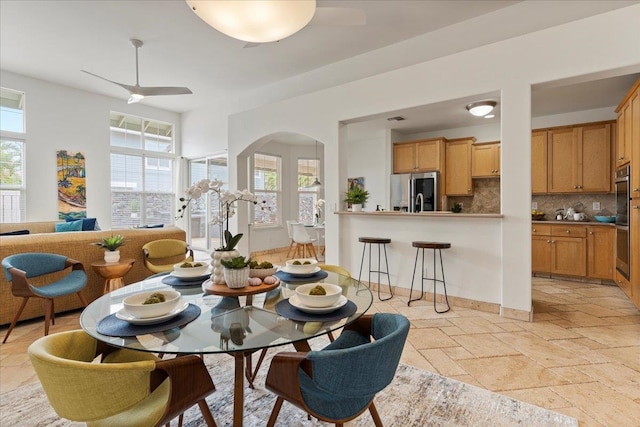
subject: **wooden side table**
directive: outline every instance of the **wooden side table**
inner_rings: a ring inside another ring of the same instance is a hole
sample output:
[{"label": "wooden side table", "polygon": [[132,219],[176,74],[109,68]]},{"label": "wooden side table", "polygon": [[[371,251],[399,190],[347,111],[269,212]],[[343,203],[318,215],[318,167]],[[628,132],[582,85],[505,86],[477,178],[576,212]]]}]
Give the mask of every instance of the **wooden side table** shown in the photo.
[{"label": "wooden side table", "polygon": [[124,258],[115,263],[110,263],[103,261],[95,262],[91,263],[91,266],[96,273],[105,279],[103,291],[103,295],[107,293],[124,286],[123,278],[131,269],[135,261],[134,259],[128,259]]}]

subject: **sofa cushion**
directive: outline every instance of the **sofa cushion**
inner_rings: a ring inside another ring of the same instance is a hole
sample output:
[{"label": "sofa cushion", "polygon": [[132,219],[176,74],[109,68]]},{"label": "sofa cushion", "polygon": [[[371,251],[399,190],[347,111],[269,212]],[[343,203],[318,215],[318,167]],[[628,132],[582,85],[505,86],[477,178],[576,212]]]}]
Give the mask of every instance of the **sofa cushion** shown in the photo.
[{"label": "sofa cushion", "polygon": [[75,219],[67,217],[65,220],[67,222],[82,221],[82,226],[81,231],[90,231],[97,230],[100,228],[96,227],[97,223],[97,219],[95,218],[84,218],[75,220]]},{"label": "sofa cushion", "polygon": [[74,221],[62,223],[59,223],[55,225],[55,232],[61,232],[78,231],[82,231],[82,224],[83,224],[82,220],[78,220]]},{"label": "sofa cushion", "polygon": [[20,235],[22,235],[30,234],[30,231],[26,229],[22,229],[24,230],[18,230],[7,232],[0,233],[0,236]]}]

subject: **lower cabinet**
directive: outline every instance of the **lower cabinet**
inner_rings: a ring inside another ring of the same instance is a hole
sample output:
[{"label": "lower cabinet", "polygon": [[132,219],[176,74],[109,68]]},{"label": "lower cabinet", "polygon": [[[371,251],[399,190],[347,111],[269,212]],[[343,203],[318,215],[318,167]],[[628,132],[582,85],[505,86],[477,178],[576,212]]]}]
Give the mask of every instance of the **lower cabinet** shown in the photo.
[{"label": "lower cabinet", "polygon": [[532,272],[541,273],[593,278],[609,280],[614,280],[614,247],[615,231],[613,227],[601,226],[590,226],[550,224],[532,224]]}]

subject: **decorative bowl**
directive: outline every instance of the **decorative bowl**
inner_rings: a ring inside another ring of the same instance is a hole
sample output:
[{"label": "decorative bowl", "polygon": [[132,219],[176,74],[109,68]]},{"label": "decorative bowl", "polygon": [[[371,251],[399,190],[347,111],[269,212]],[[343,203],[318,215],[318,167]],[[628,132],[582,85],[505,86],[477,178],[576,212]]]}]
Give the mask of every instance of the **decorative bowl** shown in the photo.
[{"label": "decorative bowl", "polygon": [[250,269],[249,276],[250,277],[255,277],[263,279],[266,277],[274,275],[277,271],[277,267],[272,267],[274,268],[254,269]]},{"label": "decorative bowl", "polygon": [[543,214],[532,214],[532,220],[538,220],[536,221],[543,220],[545,216],[544,212]]},{"label": "decorative bowl", "polygon": [[[297,296],[300,302],[306,306],[319,308],[332,306],[336,303],[342,294],[342,287],[333,284],[323,283],[312,283],[298,286],[295,290]],[[325,295],[310,295],[309,292],[318,285],[325,289],[326,293]]]},{"label": "decorative bowl", "polygon": [[[137,293],[124,298],[123,303],[125,311],[132,316],[140,319],[158,317],[166,314],[175,308],[181,298],[181,294],[179,292],[171,290],[156,290]],[[164,302],[145,304],[143,303],[153,294],[163,294],[165,298]]]},{"label": "decorative bowl", "polygon": [[[313,273],[317,266],[317,260],[312,258],[297,258],[297,259],[286,260],[286,271],[290,273],[299,274],[306,274]],[[299,264],[295,264],[296,260]]]},{"label": "decorative bowl", "polygon": [[209,265],[205,262],[198,262],[187,261],[175,264],[174,265],[174,271],[178,277],[195,277],[205,275],[209,267]]},{"label": "decorative bowl", "polygon": [[604,223],[614,223],[616,220],[616,216],[606,216],[596,215],[593,217],[597,220],[596,221]]}]

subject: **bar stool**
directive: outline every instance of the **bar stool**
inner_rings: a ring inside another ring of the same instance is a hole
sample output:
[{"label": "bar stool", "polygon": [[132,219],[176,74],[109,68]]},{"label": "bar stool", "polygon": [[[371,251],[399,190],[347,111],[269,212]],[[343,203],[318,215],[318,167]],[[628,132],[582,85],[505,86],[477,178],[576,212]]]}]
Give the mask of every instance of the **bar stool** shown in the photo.
[{"label": "bar stool", "polygon": [[[422,299],[424,292],[424,280],[432,280],[434,285],[433,294],[433,300],[434,310],[438,313],[445,313],[450,310],[450,306],[448,300],[441,250],[450,248],[452,244],[448,243],[419,241],[413,241],[412,246],[416,248],[416,256],[415,260],[408,306],[409,307],[411,302]],[[411,299],[412,294],[419,251],[422,250],[422,262],[421,285],[421,290],[420,297],[415,299]],[[425,271],[424,267],[425,259],[424,249],[433,249],[433,277],[424,277]],[[443,283],[446,306],[447,306],[446,310],[439,311],[436,306],[436,291],[437,282]],[[441,274],[442,280],[436,278],[436,251],[437,249],[440,260]]]},{"label": "bar stool", "polygon": [[[386,250],[386,244],[391,243],[391,239],[387,238],[363,237],[359,237],[358,241],[364,243],[360,271],[358,279],[360,283],[364,260],[367,247],[369,248],[369,265],[368,282],[370,288],[371,280],[371,273],[378,273],[377,288],[378,286],[378,297],[381,302],[392,298],[393,294],[390,282],[388,262]],[[390,293],[390,297],[386,298],[381,298],[380,291],[381,284],[380,279],[381,274],[386,274]],[[378,248],[378,270],[372,270],[371,259],[371,254],[372,250],[371,245],[376,244]],[[384,252],[386,271],[381,271],[381,246]]]}]

